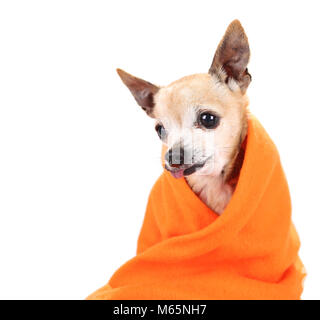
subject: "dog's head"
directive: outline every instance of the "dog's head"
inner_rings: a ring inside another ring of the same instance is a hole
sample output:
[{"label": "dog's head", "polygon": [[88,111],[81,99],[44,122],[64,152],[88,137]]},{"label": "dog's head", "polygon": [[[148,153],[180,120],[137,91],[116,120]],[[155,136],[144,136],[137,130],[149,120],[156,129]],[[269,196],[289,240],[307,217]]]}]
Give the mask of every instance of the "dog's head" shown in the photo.
[{"label": "dog's head", "polygon": [[247,37],[239,21],[235,20],[229,26],[217,49],[211,66],[207,74],[197,74],[185,77],[174,82],[167,86],[159,87],[144,80],[135,77],[119,69],[117,71],[122,80],[130,90],[137,102],[149,116],[156,119],[155,128],[160,138],[167,147],[167,151],[165,155],[165,167],[176,177],[186,176],[194,173],[214,175],[224,175],[235,158],[246,133],[247,126],[246,109],[248,102],[246,95],[246,90],[251,80],[247,68],[250,52]]}]

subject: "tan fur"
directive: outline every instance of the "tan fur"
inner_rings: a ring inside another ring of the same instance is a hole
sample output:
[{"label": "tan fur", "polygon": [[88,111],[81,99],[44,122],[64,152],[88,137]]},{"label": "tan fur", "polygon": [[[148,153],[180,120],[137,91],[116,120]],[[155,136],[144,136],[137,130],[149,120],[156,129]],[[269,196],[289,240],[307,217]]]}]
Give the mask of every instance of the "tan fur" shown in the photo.
[{"label": "tan fur", "polygon": [[[224,209],[226,205],[229,201],[233,191],[231,186],[227,182],[227,178],[231,172],[242,141],[246,135],[247,125],[247,115],[246,108],[248,104],[248,100],[247,96],[243,94],[239,88],[233,91],[226,85],[219,82],[217,78],[208,74],[197,74],[182,78],[166,87],[162,87],[155,96],[155,105],[154,114],[157,119],[164,119],[169,118],[177,123],[177,125],[182,125],[182,119],[187,109],[191,106],[204,106],[209,110],[217,112],[222,118],[221,123],[215,131],[215,140],[220,153],[219,158],[215,160],[222,162],[215,165],[215,171],[208,175],[203,175],[200,171],[186,177],[186,179],[193,191],[212,209],[220,214]],[[224,170],[224,174],[220,173]]]},{"label": "tan fur", "polygon": [[[171,171],[174,176],[179,178],[183,175],[194,192],[212,209],[217,213],[221,214],[231,198],[235,185],[234,179],[238,176],[242,163],[243,152],[239,152],[247,132],[247,111],[248,99],[246,95],[247,88],[252,80],[247,68],[250,55],[248,40],[243,28],[238,20],[234,20],[229,26],[217,49],[208,74],[197,74],[184,77],[164,87],[158,87],[144,80],[135,77],[119,69],[117,70],[120,77],[131,92],[137,102],[146,112],[149,116],[156,119],[162,141],[167,145],[169,152],[167,152],[166,168]],[[220,120],[218,126],[212,126],[208,130],[198,118],[205,112],[217,116]],[[178,162],[173,162],[173,150],[175,150],[175,158],[179,159]],[[184,158],[179,157],[182,149]]]}]

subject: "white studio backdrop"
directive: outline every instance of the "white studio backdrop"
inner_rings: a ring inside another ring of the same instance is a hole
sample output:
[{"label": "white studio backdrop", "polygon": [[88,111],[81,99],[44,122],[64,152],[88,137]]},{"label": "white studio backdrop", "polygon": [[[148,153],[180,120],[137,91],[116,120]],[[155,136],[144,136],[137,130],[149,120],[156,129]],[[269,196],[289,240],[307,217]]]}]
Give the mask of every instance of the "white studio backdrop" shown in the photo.
[{"label": "white studio backdrop", "polygon": [[248,92],[251,101],[250,109],[261,121],[277,145],[290,186],[293,205],[293,218],[302,242],[300,254],[308,272],[303,299],[320,299],[319,216],[319,109],[320,41],[318,35],[320,27],[318,1],[31,1],[0,1],[0,299],[82,299],[99,287],[105,284],[116,269],[135,254],[136,244],[149,192],[154,182],[161,172],[160,147],[152,119],[146,118],[114,71],[118,67],[157,84],[167,84],[185,75],[207,71],[211,63],[216,47],[229,23],[236,18],[241,21],[249,38],[252,53],[249,69],[253,79]]}]

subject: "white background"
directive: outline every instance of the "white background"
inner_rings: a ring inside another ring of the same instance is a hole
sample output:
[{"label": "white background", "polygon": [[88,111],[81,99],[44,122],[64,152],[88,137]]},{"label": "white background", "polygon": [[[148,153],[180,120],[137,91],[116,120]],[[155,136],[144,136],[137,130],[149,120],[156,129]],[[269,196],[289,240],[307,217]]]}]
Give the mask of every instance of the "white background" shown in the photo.
[{"label": "white background", "polygon": [[185,75],[208,71],[215,49],[227,26],[235,18],[240,19],[248,35],[252,53],[249,68],[253,81],[248,91],[251,102],[251,111],[258,117],[278,146],[290,187],[293,204],[293,219],[301,238],[301,256],[308,272],[303,299],[320,299],[320,272],[319,243],[320,239],[319,180],[319,118],[320,30],[318,1],[78,1],[12,1],[0,1],[0,298],[82,299],[99,287],[105,284],[116,269],[135,254],[136,242],[142,221],[149,191],[161,171],[160,160],[160,144],[154,130],[153,121],[144,115],[114,71],[118,67],[154,83],[164,85]]}]

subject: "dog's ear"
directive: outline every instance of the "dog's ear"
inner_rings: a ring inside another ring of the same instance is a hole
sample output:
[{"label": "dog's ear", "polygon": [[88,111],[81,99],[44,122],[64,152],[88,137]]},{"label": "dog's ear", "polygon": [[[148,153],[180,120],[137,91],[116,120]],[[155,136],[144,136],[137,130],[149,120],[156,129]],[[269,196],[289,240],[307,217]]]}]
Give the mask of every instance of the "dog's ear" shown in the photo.
[{"label": "dog's ear", "polygon": [[153,117],[154,99],[154,95],[159,91],[159,87],[139,78],[135,77],[128,73],[120,69],[117,69],[117,72],[123,82],[129,89],[133,96],[137,102],[147,114],[151,117]]},{"label": "dog's ear", "polygon": [[224,36],[220,42],[217,49],[211,66],[208,73],[217,75],[221,80],[227,83],[230,78],[234,79],[240,87],[244,94],[251,81],[251,76],[248,72],[247,67],[248,61],[249,63],[250,52],[248,40],[244,30],[242,26],[238,20],[234,20],[228,27]]}]

